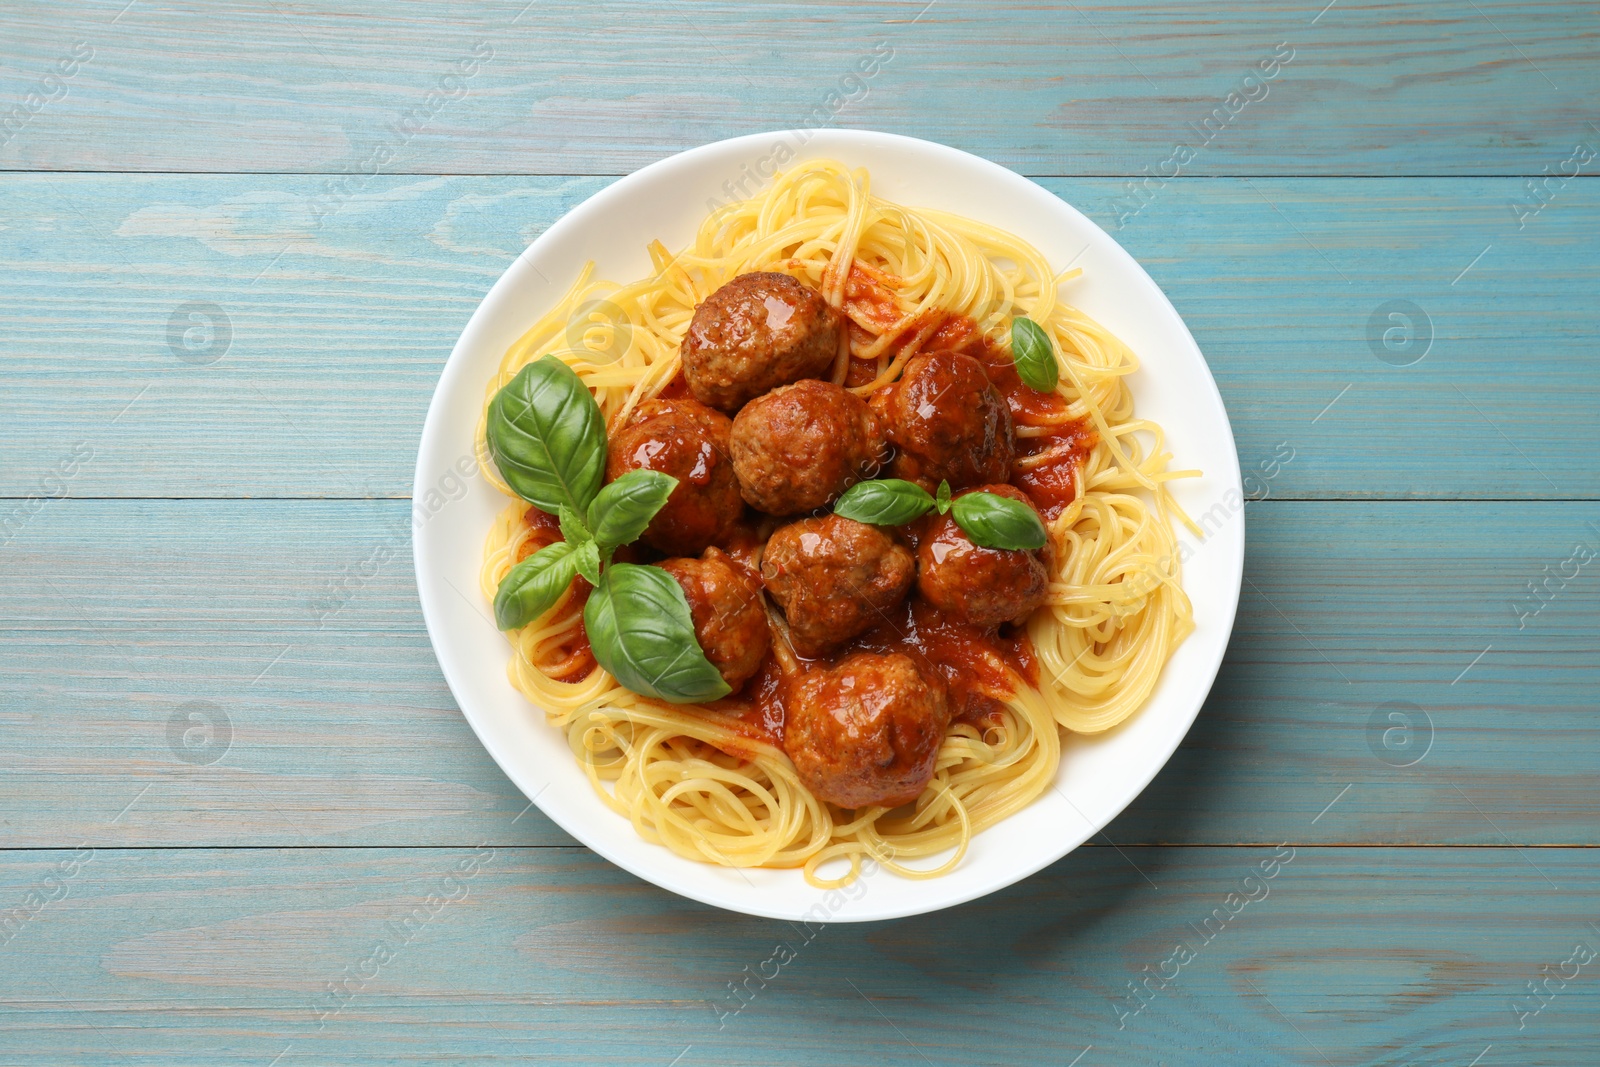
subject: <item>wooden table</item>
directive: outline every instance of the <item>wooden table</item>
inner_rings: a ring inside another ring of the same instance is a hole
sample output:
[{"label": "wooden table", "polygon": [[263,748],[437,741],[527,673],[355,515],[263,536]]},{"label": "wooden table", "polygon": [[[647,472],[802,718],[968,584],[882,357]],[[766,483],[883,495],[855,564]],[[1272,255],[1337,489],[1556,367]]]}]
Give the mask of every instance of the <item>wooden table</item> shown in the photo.
[{"label": "wooden table", "polygon": [[[0,1064],[626,1063],[631,1064],[1572,1064],[1600,1061],[1600,755],[1594,711],[1600,678],[1599,327],[1600,21],[1592,4],[1533,0],[979,3],[529,3],[76,0],[0,13],[0,351],[3,817],[0,827]],[[805,123],[877,128],[947,141],[1030,175],[1114,232],[1171,296],[1211,360],[1261,500],[1248,504],[1247,580],[1230,654],[1200,719],[1167,770],[1105,834],[1039,875],[979,903],[915,920],[803,932],[690,904],[621,873],[552,827],[504,778],[465,725],[438,672],[417,606],[406,526],[417,433],[446,353],[481,296],[533,235],[618,174],[706,140]],[[764,963],[781,940],[797,952],[775,975]],[[1277,856],[1274,879],[1244,879]]]}]

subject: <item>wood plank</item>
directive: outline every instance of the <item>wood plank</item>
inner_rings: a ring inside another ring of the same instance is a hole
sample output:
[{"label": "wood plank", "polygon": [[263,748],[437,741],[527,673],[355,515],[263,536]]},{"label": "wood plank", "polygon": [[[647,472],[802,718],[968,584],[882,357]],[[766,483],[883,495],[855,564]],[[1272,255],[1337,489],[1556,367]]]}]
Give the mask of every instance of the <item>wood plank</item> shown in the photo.
[{"label": "wood plank", "polygon": [[[59,501],[42,510],[0,557],[0,649],[9,682],[0,693],[0,732],[10,772],[0,777],[0,844],[44,847],[83,840],[102,846],[554,844],[569,840],[535,812],[511,823],[526,804],[471,735],[438,674],[417,610],[408,543],[393,533],[407,513],[404,502]],[[1229,656],[1205,711],[1168,768],[1108,832],[1117,843],[1331,843],[1594,844],[1600,841],[1600,744],[1593,712],[1600,672],[1595,563],[1562,567],[1576,543],[1600,552],[1600,509],[1580,503],[1267,502],[1248,504],[1247,584]],[[169,721],[217,707],[229,718],[230,745],[209,763],[184,762],[168,738]],[[1552,582],[1549,606],[1520,618],[1514,609],[1546,567],[1578,576]]]},{"label": "wood plank", "polygon": [[[318,228],[308,206],[318,187],[311,177],[8,175],[0,183],[12,220],[0,229],[0,264],[10,283],[0,306],[0,346],[9,374],[0,402],[0,494],[8,496],[407,496],[423,413],[445,357],[484,291],[533,236],[605,182],[597,178],[383,178]],[[1591,415],[1600,369],[1588,350],[1600,327],[1600,257],[1585,236],[1600,227],[1600,183],[1572,182],[1520,230],[1507,202],[1525,194],[1519,179],[1340,180],[1318,179],[1182,180],[1162,188],[1118,229],[1120,184],[1103,178],[1047,181],[1047,186],[1112,229],[1171,296],[1206,352],[1228,403],[1247,472],[1289,449],[1295,455],[1269,488],[1282,497],[1600,498],[1600,424]],[[1430,318],[1431,350],[1414,366],[1391,366],[1368,345],[1368,326],[1392,300],[1412,301]],[[185,309],[214,304],[227,319],[226,338]]]},{"label": "wood plank", "polygon": [[[65,895],[20,924],[0,962],[0,1041],[11,1060],[33,1064],[277,1062],[358,1064],[500,1062],[663,1064],[990,1063],[1168,1064],[1510,1064],[1589,1067],[1600,1010],[1594,983],[1594,885],[1600,861],[1594,850],[1539,850],[1530,864],[1509,849],[1085,849],[985,901],[909,921],[857,925],[770,923],[701,907],[641,883],[582,849],[171,851],[94,850],[62,884]],[[0,863],[7,901],[46,881],[71,852],[3,853]],[[1542,1012],[1518,1019],[1528,983],[1560,970],[1580,943],[1592,962],[1549,986]],[[1142,1010],[1129,985],[1150,978]],[[1193,953],[1169,964],[1180,941]]]},{"label": "wood plank", "polygon": [[[13,6],[0,16],[8,105],[26,105],[0,165],[35,170],[252,171],[458,173],[620,173],[705,140],[806,124],[837,124],[931,137],[979,152],[1030,174],[1133,174],[1169,159],[1177,142],[1196,147],[1191,174],[1536,174],[1595,133],[1589,104],[1600,87],[1596,24],[1583,4],[1500,0],[1443,8],[1422,0],[1296,4],[1147,2],[1041,3],[1022,8],[915,0],[770,5],[758,18],[732,0],[645,8],[617,3],[506,0],[468,10],[436,4],[241,1],[206,7],[202,34],[189,7],[81,0],[45,8]],[[1214,135],[1200,127],[1220,107]]]}]

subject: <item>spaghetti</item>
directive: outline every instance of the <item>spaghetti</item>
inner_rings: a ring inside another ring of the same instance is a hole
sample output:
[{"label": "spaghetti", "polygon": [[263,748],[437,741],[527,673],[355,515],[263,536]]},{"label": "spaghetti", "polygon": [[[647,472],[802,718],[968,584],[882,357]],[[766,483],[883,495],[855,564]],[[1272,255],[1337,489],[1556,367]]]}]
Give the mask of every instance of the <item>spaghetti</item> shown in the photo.
[{"label": "spaghetti", "polygon": [[[906,878],[936,877],[958,865],[972,836],[1026,806],[1052,785],[1059,763],[1061,730],[1097,733],[1121,723],[1147,700],[1171,652],[1192,628],[1190,604],[1181,587],[1172,519],[1189,522],[1166,492],[1166,481],[1195,472],[1170,472],[1160,426],[1135,417],[1125,378],[1140,366],[1134,354],[1104,328],[1056,296],[1077,271],[1056,275],[1036,250],[1012,234],[943,212],[902,207],[870,195],[868,174],[831,161],[811,161],[779,175],[762,195],[713,211],[688,247],[676,255],[651,242],[652,275],[624,286],[597,280],[590,263],[565,295],[509,349],[487,390],[490,398],[530,361],[553,352],[587,384],[611,427],[620,427],[639,404],[669,391],[680,374],[679,347],[698,303],[736,275],[781,270],[814,287],[850,320],[831,378],[864,398],[890,384],[916,352],[958,346],[990,356],[990,371],[1004,387],[1003,339],[1013,316],[1026,315],[1045,328],[1060,355],[1061,380],[1054,395],[1009,391],[1020,446],[1012,480],[1030,494],[1046,519],[1055,559],[1047,603],[1025,623],[1030,669],[990,651],[974,685],[998,710],[976,721],[957,720],[944,738],[932,781],[912,806],[844,811],[813,797],[780,745],[726,706],[671,705],[636,695],[595,665],[583,628],[584,583],[578,580],[543,617],[511,633],[510,682],[562,729],[599,796],[645,838],[695,860],[736,867],[800,867],[818,887],[840,886],[857,876],[866,855]],[[488,534],[480,582],[487,598],[520,557],[560,537],[554,526],[517,500],[503,511]],[[481,420],[477,451],[486,479],[512,497],[489,459]],[[904,862],[947,852],[950,857],[933,869]],[[821,869],[832,860],[847,865],[830,878]]]}]

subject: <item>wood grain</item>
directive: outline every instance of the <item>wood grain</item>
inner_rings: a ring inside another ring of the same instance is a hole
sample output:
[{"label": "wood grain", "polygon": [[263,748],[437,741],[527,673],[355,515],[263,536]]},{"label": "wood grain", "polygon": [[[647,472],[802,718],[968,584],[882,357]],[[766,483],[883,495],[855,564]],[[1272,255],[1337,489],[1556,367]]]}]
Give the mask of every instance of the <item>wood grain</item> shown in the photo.
[{"label": "wood grain", "polygon": [[[511,0],[465,8],[413,0],[337,4],[248,0],[206,6],[81,0],[47,7],[11,6],[0,18],[10,66],[8,93],[20,99],[80,43],[92,56],[0,151],[0,166],[42,170],[617,174],[696,144],[749,132],[829,123],[945,140],[1031,174],[1135,174],[1168,158],[1178,142],[1198,147],[1190,174],[1536,174],[1566,157],[1575,139],[1594,137],[1592,102],[1600,89],[1596,23],[1583,5],[1534,0],[1492,0],[1460,5],[1414,2],[1261,3],[1239,0],[1204,5],[1126,0],[999,5],[921,0],[789,4],[675,3],[641,13],[633,3]],[[1195,130],[1233,93],[1251,97],[1207,144]],[[1279,51],[1293,57],[1263,84],[1244,81]],[[858,64],[875,54],[889,57],[860,79]]]},{"label": "wood grain", "polygon": [[[1600,548],[1597,182],[1551,178],[1600,143],[1600,29],[1589,6],[1555,0],[972,3],[968,0],[824,0],[806,4],[251,0],[71,0],[0,8],[0,744],[0,1064],[299,1065],[329,1063],[909,1064],[1592,1065],[1600,1015],[1593,961],[1570,978],[1576,944],[1599,948],[1596,572],[1573,547]],[[471,734],[441,680],[419,618],[405,526],[418,431],[445,356],[485,291],[534,236],[617,174],[711,139],[802,124],[884,129],[956,144],[1034,177],[1112,232],[1173,298],[1218,377],[1252,487],[1246,584],[1232,646],[1200,720],[1162,774],[1102,836],[1035,877],[975,904],[904,922],[818,929],[734,916],[668,896],[578,847],[512,788]],[[1429,338],[1419,363],[1380,343],[1397,307]],[[1283,841],[1295,851],[1271,880],[1245,882]],[[1167,981],[1180,938],[1197,952]]]},{"label": "wood grain", "polygon": [[[1519,1026],[1513,1003],[1582,942],[1595,947],[1595,851],[1276,848],[1084,848],[1031,879],[977,903],[912,920],[855,926],[776,923],[723,913],[646,886],[583,849],[95,851],[3,949],[12,966],[0,966],[0,1044],[9,1060],[38,1064],[145,1061],[167,1064],[458,1063],[500,1059],[546,1063],[710,1064],[789,1063],[958,1064],[1222,1064],[1512,1064],[1589,1067],[1600,1005],[1587,967]],[[0,878],[10,899],[45,880],[68,853],[0,853]],[[1160,974],[1140,1011],[1128,984]],[[1179,970],[1167,963],[1182,940],[1194,954]],[[751,977],[742,1001],[728,989]]]},{"label": "wood grain", "polygon": [[[67,481],[65,492],[83,496],[407,496],[424,412],[444,359],[481,296],[530,239],[605,181],[591,178],[384,178],[318,227],[309,211],[315,180],[299,176],[7,176],[0,185],[17,218],[0,231],[0,264],[16,297],[0,306],[0,346],[9,374],[0,398],[0,495],[43,494],[77,447],[93,451]],[[1319,179],[1179,180],[1116,230],[1115,181],[1050,179],[1045,185],[1110,227],[1174,300],[1211,363],[1229,408],[1247,473],[1287,447],[1296,454],[1270,487],[1278,497],[1600,498],[1600,424],[1592,416],[1600,369],[1589,348],[1600,327],[1600,264],[1586,235],[1600,228],[1600,184],[1574,181],[1520,230],[1506,204],[1522,187],[1515,179],[1345,180]],[[1369,322],[1389,300],[1410,300],[1428,317],[1431,347],[1421,361],[1403,368],[1378,359],[1368,341]]]},{"label": "wood grain", "polygon": [[[40,513],[0,557],[6,609],[0,644],[10,683],[0,692],[0,736],[12,758],[0,790],[10,820],[0,831],[0,845],[40,847],[81,840],[104,846],[552,844],[569,840],[535,811],[513,824],[525,804],[471,734],[438,673],[416,606],[409,546],[393,534],[408,512],[404,502],[59,501]],[[1600,617],[1591,565],[1534,616],[1516,614],[1527,584],[1570,555],[1574,543],[1600,550],[1600,509],[1584,503],[1268,501],[1248,504],[1247,582],[1231,647],[1216,687],[1196,726],[1165,772],[1107,832],[1119,843],[1597,844],[1600,748],[1592,712],[1600,665],[1591,635]],[[230,747],[200,766],[175,756],[167,725],[195,700],[228,717]]]}]

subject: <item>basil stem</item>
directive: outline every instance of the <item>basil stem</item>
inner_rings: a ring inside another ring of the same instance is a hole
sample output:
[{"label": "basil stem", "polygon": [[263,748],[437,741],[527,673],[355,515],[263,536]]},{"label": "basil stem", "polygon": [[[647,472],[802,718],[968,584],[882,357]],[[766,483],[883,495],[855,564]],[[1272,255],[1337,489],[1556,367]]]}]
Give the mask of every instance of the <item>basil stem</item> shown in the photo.
[{"label": "basil stem", "polygon": [[1049,538],[1038,513],[1026,503],[1007,497],[985,492],[971,492],[956,498],[952,506],[952,514],[955,522],[973,543],[985,548],[1015,550],[1031,550],[1043,547]]},{"label": "basil stem", "polygon": [[549,545],[516,564],[500,583],[493,604],[497,626],[502,630],[517,629],[537,619],[549,610],[568,588],[577,570],[573,545],[561,540]]},{"label": "basil stem", "polygon": [[630,543],[640,536],[677,486],[678,480],[673,476],[657,471],[637,469],[628,472],[600,490],[588,510],[588,529],[605,553],[619,546]]},{"label": "basil stem", "polygon": [[1012,355],[1018,375],[1025,384],[1036,391],[1051,392],[1055,390],[1059,377],[1059,369],[1054,348],[1045,330],[1032,320],[1018,315],[1012,322]]},{"label": "basil stem", "polygon": [[602,415],[589,390],[568,366],[549,354],[523,368],[490,402],[487,417],[487,445],[506,484],[520,497],[552,515],[564,505],[581,515],[600,489],[606,461],[606,434]]},{"label": "basil stem", "polygon": [[881,479],[856,483],[844,492],[834,504],[834,514],[868,524],[894,526],[906,524],[920,517],[935,505],[934,498],[919,486],[909,481],[898,479]]},{"label": "basil stem", "polygon": [[635,693],[675,703],[697,703],[716,699],[732,691],[718,670],[708,661],[697,639],[686,596],[676,580],[658,567],[618,563],[605,568],[585,607],[584,620],[590,645],[597,662],[626,688]]}]

